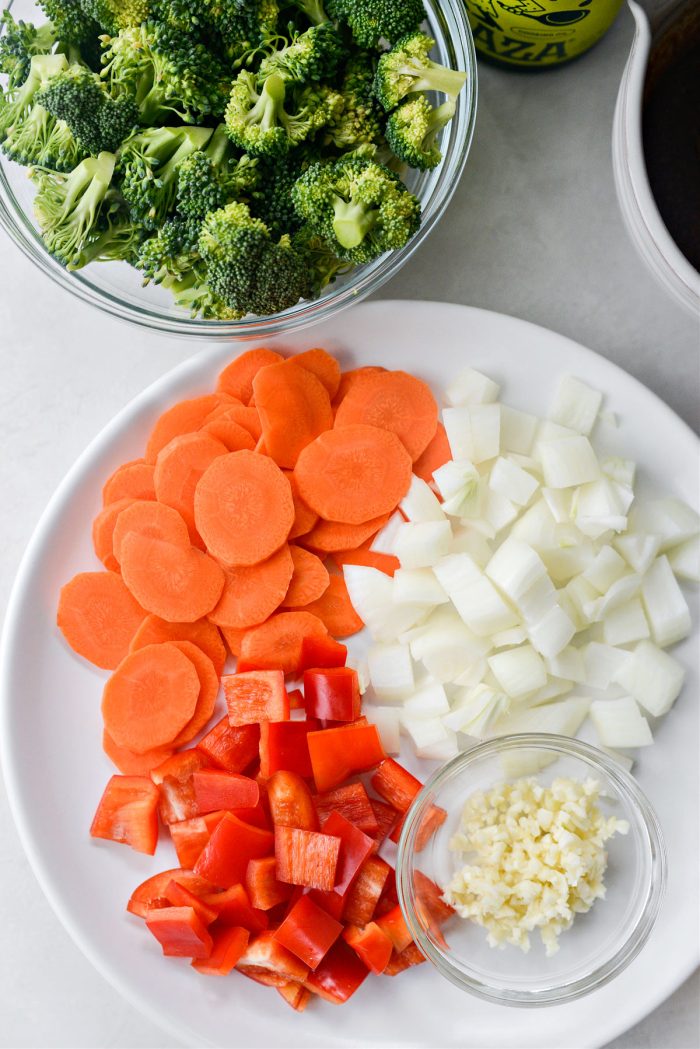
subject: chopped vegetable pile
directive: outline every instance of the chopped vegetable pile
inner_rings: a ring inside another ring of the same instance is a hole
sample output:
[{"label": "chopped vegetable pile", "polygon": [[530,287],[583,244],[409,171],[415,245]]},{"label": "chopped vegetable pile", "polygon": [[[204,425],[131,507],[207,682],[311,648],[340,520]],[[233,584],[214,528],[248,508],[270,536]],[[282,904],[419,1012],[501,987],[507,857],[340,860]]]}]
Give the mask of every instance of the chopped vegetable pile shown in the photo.
[{"label": "chopped vegetable pile", "polygon": [[129,0],[39,0],[50,22],[36,27],[2,14],[0,42],[0,71],[7,79],[0,91],[0,144],[6,156],[28,167],[36,189],[35,212],[48,252],[71,271],[95,261],[126,261],[143,273],[144,283],[162,284],[191,315],[223,320],[273,314],[316,296],[340,274],[405,245],[421,224],[421,205],[402,180],[408,168],[429,170],[440,164],[439,134],[452,117],[467,74],[441,66],[429,57],[435,42],[420,30],[426,16],[421,0],[374,4],[359,0],[259,0],[243,5],[237,0]]}]

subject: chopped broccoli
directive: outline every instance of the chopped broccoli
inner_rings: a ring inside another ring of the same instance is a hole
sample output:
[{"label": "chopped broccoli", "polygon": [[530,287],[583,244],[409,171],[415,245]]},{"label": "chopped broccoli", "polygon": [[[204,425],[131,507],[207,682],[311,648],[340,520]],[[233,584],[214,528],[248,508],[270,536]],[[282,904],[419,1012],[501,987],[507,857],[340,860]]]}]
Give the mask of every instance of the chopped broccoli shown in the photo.
[{"label": "chopped broccoli", "polygon": [[422,0],[327,0],[327,7],[330,15],[348,25],[357,43],[362,47],[375,49],[381,38],[393,43],[418,29],[426,17]]},{"label": "chopped broccoli", "polygon": [[64,122],[58,120],[39,102],[42,89],[57,74],[66,68],[68,59],[63,55],[39,55],[31,57],[29,73],[24,82],[18,87],[5,93],[0,90],[0,141],[6,155],[17,162],[26,165],[46,166],[58,171],[70,171],[85,157],[85,151],[77,142]]},{"label": "chopped broccoli", "polygon": [[199,241],[199,249],[206,265],[207,281],[214,294],[229,308],[240,313],[272,314],[296,304],[300,298],[308,297],[312,292],[306,256],[294,248],[288,235],[284,235],[277,241],[273,240],[267,227],[262,221],[253,217],[245,204],[233,203],[206,216]]},{"label": "chopped broccoli", "polygon": [[443,92],[451,99],[455,98],[463,86],[466,79],[466,74],[441,65],[431,60],[429,54],[436,41],[422,33],[418,32],[409,35],[398,41],[391,51],[385,53],[380,57],[375,78],[375,94],[385,110],[392,110],[406,95],[418,92],[433,91]]},{"label": "chopped broccoli", "polygon": [[6,91],[0,90],[0,141],[4,140],[11,128],[24,121],[29,117],[39,91],[53,75],[66,68],[67,60],[64,55],[39,55],[31,57],[29,71],[23,83]]},{"label": "chopped broccoli", "polygon": [[403,247],[420,225],[420,204],[394,173],[374,161],[353,157],[328,164],[316,163],[304,172],[294,187],[293,197],[297,213],[308,226],[326,240],[338,257],[357,263],[367,262],[390,250]]},{"label": "chopped broccoli", "polygon": [[11,89],[24,83],[29,73],[31,58],[36,55],[49,54],[56,42],[56,36],[53,24],[47,23],[38,27],[20,20],[16,22],[9,10],[5,10],[0,18],[0,72],[8,75],[8,88]]},{"label": "chopped broccoli", "polygon": [[172,292],[176,305],[188,310],[193,317],[199,316],[203,319],[220,320],[240,320],[246,315],[246,311],[233,309],[225,304],[206,283],[206,273],[201,265],[195,265],[189,272],[181,276],[166,276],[162,282],[162,286]]},{"label": "chopped broccoli", "polygon": [[328,87],[305,87],[292,99],[297,108],[296,112],[286,112],[285,103],[287,94],[284,80],[276,73],[267,76],[258,91],[255,75],[243,70],[234,81],[225,117],[227,132],[232,141],[251,156],[280,157],[313,134],[331,119],[342,103],[340,96]]},{"label": "chopped broccoli", "polygon": [[245,156],[236,159],[224,126],[220,125],[215,131],[205,149],[196,151],[185,158],[178,168],[177,209],[184,216],[203,218],[208,212],[217,210],[234,199],[250,194],[258,182],[259,175],[256,160]]},{"label": "chopped broccoli", "polygon": [[89,154],[94,155],[104,151],[116,152],[122,142],[138,122],[138,110],[135,103],[123,96],[115,100],[108,94],[103,81],[85,66],[73,65],[52,78],[40,91],[37,99],[52,115],[66,122],[79,143]]},{"label": "chopped broccoli", "polygon": [[353,149],[364,144],[379,144],[382,139],[382,131],[380,119],[380,110],[373,94],[374,64],[369,56],[359,54],[352,57],[347,64],[339,92],[343,101],[342,107],[329,123],[326,132],[325,141],[344,151]]},{"label": "chopped broccoli", "polygon": [[198,242],[202,220],[189,218],[178,217],[166,221],[155,234],[142,242],[139,249],[136,265],[144,274],[144,284],[151,282],[159,284],[168,276],[179,278],[188,273],[199,259]]},{"label": "chopped broccoli", "polygon": [[352,264],[346,260],[338,258],[329,244],[308,226],[304,226],[292,235],[292,243],[296,250],[306,255],[313,292],[316,297],[326,286],[334,281],[336,277],[345,273],[352,269]]},{"label": "chopped broccoli", "polygon": [[139,25],[151,16],[149,0],[80,0],[81,8],[98,23],[100,27],[110,33],[115,34],[125,28]]},{"label": "chopped broccoli", "polygon": [[264,78],[275,72],[287,82],[307,83],[320,81],[326,77],[332,77],[345,53],[341,37],[335,27],[329,22],[324,22],[295,36],[291,42],[267,55],[260,64],[258,76]]},{"label": "chopped broccoli", "polygon": [[32,177],[38,188],[34,203],[34,208],[47,249],[57,260],[70,269],[80,266],[82,254],[93,240],[97,239],[101,231],[100,224],[110,207],[109,194],[116,158],[113,154],[103,152],[96,158],[88,157],[68,174],[60,174],[45,168],[35,168],[31,170]]},{"label": "chopped broccoli", "polygon": [[205,0],[210,25],[219,38],[223,51],[227,58],[238,66],[251,63],[260,50],[266,48],[278,35],[277,25],[279,14],[278,0],[247,0],[243,3],[239,0]]},{"label": "chopped broccoli", "polygon": [[301,224],[295,210],[292,198],[293,186],[310,162],[305,149],[301,147],[289,152],[286,157],[273,160],[259,160],[260,179],[252,195],[250,207],[254,215],[266,224],[272,236],[278,237],[285,233],[293,233]]},{"label": "chopped broccoli", "polygon": [[136,266],[140,244],[143,238],[143,230],[129,218],[122,205],[115,203],[113,212],[109,209],[104,223],[105,227],[94,239],[90,241],[75,258],[70,268],[77,269],[97,261],[124,261]]},{"label": "chopped broccoli", "polygon": [[324,7],[323,0],[291,0],[291,6],[293,6],[306,16],[309,22],[313,25],[319,25],[325,22],[330,21]]},{"label": "chopped broccoli", "polygon": [[39,5],[43,10],[54,27],[57,38],[65,44],[80,45],[91,39],[96,39],[100,31],[100,27],[90,15],[84,10],[80,0],[39,0]]},{"label": "chopped broccoli", "polygon": [[145,230],[154,230],[166,219],[175,206],[178,182],[178,168],[186,157],[205,146],[212,133],[210,129],[189,127],[149,128],[126,141],[120,151],[117,172],[120,177],[120,190],[129,207],[132,218],[141,223]]},{"label": "chopped broccoli", "polygon": [[388,144],[396,156],[414,168],[426,171],[437,166],[441,159],[442,155],[436,143],[436,137],[442,129],[452,118],[455,112],[455,101],[449,99],[436,108],[431,106],[424,94],[404,100],[390,116],[386,125],[385,133]]}]

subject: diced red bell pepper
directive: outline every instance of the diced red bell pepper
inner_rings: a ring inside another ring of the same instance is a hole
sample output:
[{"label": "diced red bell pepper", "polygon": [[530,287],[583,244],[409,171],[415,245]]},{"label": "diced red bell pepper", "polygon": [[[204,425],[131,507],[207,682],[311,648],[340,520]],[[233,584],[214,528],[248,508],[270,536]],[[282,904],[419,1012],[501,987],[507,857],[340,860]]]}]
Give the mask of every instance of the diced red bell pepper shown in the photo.
[{"label": "diced red bell pepper", "polygon": [[355,773],[365,771],[374,767],[385,757],[376,725],[349,724],[348,727],[327,729],[310,733],[307,738],[317,792],[324,792],[338,786]]},{"label": "diced red bell pepper", "polygon": [[258,804],[253,808],[238,808],[227,810],[244,822],[256,827],[267,830],[271,830],[270,820],[265,809],[262,799],[262,791],[261,793],[261,799]]},{"label": "diced red bell pepper", "polygon": [[360,830],[371,837],[375,836],[379,829],[379,825],[369,798],[362,783],[352,783],[315,796],[313,800],[318,814],[320,823],[322,828],[331,811],[336,810]]},{"label": "diced red bell pepper", "polygon": [[447,946],[441,931],[441,927],[456,911],[442,899],[442,892],[437,884],[420,871],[416,870],[413,877],[415,896],[415,908],[417,916],[423,925],[443,947]]},{"label": "diced red bell pepper", "polygon": [[340,895],[332,890],[326,891],[320,891],[315,889],[307,890],[308,894],[319,907],[336,920],[340,921],[342,917],[348,893]]},{"label": "diced red bell pepper", "polygon": [[270,721],[283,721],[289,719],[289,701],[284,682],[284,673],[280,670],[261,670],[222,676],[222,680],[228,711],[229,724],[237,726]]},{"label": "diced red bell pepper", "polygon": [[208,893],[202,897],[203,901],[217,911],[218,917],[218,924],[229,926],[239,926],[247,929],[252,933],[258,933],[268,928],[268,918],[265,912],[252,906],[244,886],[240,884],[236,884],[225,890],[215,893]]},{"label": "diced red bell pepper", "polygon": [[340,667],[344,666],[347,658],[347,647],[329,636],[319,638],[305,637],[302,642],[300,672],[313,668]]},{"label": "diced red bell pepper", "polygon": [[260,726],[260,741],[259,746],[261,775],[267,779],[279,770],[291,771],[307,779],[312,773],[307,741],[308,732],[320,729],[319,720],[312,718],[302,721],[262,722]]},{"label": "diced red bell pepper", "polygon": [[145,918],[146,926],[161,945],[163,954],[167,956],[204,959],[210,956],[213,944],[211,936],[193,908],[185,906],[160,908],[147,912]]},{"label": "diced red bell pepper", "polygon": [[311,997],[311,993],[301,985],[291,981],[276,988],[278,992],[289,1005],[296,1011],[301,1012],[306,1008]]},{"label": "diced red bell pepper", "polygon": [[394,951],[388,964],[384,971],[384,975],[395,976],[413,966],[424,963],[427,959],[421,952],[413,940],[403,951],[399,952]]},{"label": "diced red bell pepper", "polygon": [[374,922],[369,922],[363,928],[355,925],[347,925],[343,932],[343,937],[370,971],[379,974],[385,970],[391,957],[393,949],[392,943],[380,927]]},{"label": "diced red bell pepper", "polygon": [[213,766],[232,773],[243,773],[258,756],[260,729],[258,724],[232,726],[229,722],[228,716],[224,716],[197,744],[197,749],[203,752]]},{"label": "diced red bell pepper", "polygon": [[276,940],[293,953],[311,969],[316,968],[343,931],[343,926],[315,904],[309,896],[302,896],[297,902],[279,927],[273,934]]},{"label": "diced red bell pepper", "polygon": [[244,880],[247,866],[250,859],[263,857],[272,853],[274,840],[272,832],[248,825],[232,814],[226,813],[217,825],[194,867],[195,872],[221,888],[227,888]]},{"label": "diced red bell pepper", "polygon": [[377,849],[391,832],[400,816],[400,814],[391,806],[381,801],[371,798],[370,803],[378,825],[378,831],[373,835]]},{"label": "diced red bell pepper", "polygon": [[209,905],[189,890],[172,879],[165,890],[167,898],[173,907],[191,907],[206,927],[218,918],[218,910]]},{"label": "diced red bell pepper", "polygon": [[347,820],[338,811],[332,811],[325,823],[323,833],[339,838],[341,843],[333,890],[337,894],[343,896],[355,879],[362,864],[372,852],[373,846],[372,839]]},{"label": "diced red bell pepper", "polygon": [[392,758],[386,758],[379,766],[371,779],[371,784],[378,794],[394,808],[402,813],[407,811],[416,795],[422,787],[422,783],[402,766]]},{"label": "diced red bell pepper", "polygon": [[162,821],[167,824],[191,818],[199,814],[192,778],[194,772],[206,766],[208,762],[206,755],[197,749],[189,749],[174,755],[159,766],[151,771],[151,778],[158,787],[160,792],[159,810]]},{"label": "diced red bell pepper", "polygon": [[308,975],[305,986],[312,991],[331,1003],[342,1004],[352,996],[367,976],[369,971],[353,950],[340,938],[325,957],[316,970]]},{"label": "diced red bell pepper", "polygon": [[291,885],[278,880],[276,874],[276,861],[275,856],[249,860],[245,881],[245,887],[253,907],[266,911],[290,899],[293,889]]},{"label": "diced red bell pepper", "polygon": [[167,888],[171,881],[175,881],[201,897],[215,889],[210,882],[196,874],[191,870],[176,868],[161,872],[145,880],[134,890],[127,904],[127,910],[137,916],[143,918],[149,910],[170,905],[166,895]]},{"label": "diced red bell pepper", "polygon": [[277,862],[277,876],[281,881],[323,890],[331,890],[335,884],[336,872],[341,844],[340,838],[323,833],[276,825],[274,838],[275,842],[275,855]]},{"label": "diced red bell pepper", "polygon": [[310,669],[305,671],[303,681],[307,717],[315,717],[327,720],[342,722],[352,722],[361,715],[361,698],[357,673],[354,669],[344,666],[324,669]]},{"label": "diced red bell pepper", "polygon": [[397,904],[390,910],[375,920],[378,925],[391,941],[394,948],[397,952],[403,951],[412,940],[412,935],[406,924],[404,917],[399,904]]},{"label": "diced red bell pepper", "polygon": [[[421,822],[416,834],[414,847],[416,852],[422,851],[434,833],[445,821],[447,817],[447,813],[443,808],[430,804],[422,815]],[[404,814],[389,836],[391,842],[398,843],[407,814]]]},{"label": "diced red bell pepper", "polygon": [[267,784],[267,795],[272,820],[275,826],[289,826],[307,830],[316,830],[318,826],[318,818],[309,787],[298,774],[284,770],[280,770],[272,775]]},{"label": "diced red bell pepper", "polygon": [[305,709],[305,702],[303,692],[299,689],[295,689],[287,693],[289,697],[290,710],[301,709]]},{"label": "diced red bell pepper", "polygon": [[223,811],[219,811],[173,823],[168,826],[179,862],[183,868],[193,868],[204,847],[207,843],[215,826],[223,816]]},{"label": "diced red bell pepper", "polygon": [[222,927],[213,936],[213,944],[210,956],[205,960],[193,960],[192,965],[198,972],[208,975],[228,975],[233,969],[246,950],[249,940],[250,934],[248,930],[240,927]]},{"label": "diced red bell pepper", "polygon": [[350,924],[362,927],[372,920],[376,906],[391,871],[390,866],[381,858],[371,855],[363,863],[347,895],[343,912],[343,920]]},{"label": "diced red bell pepper", "polygon": [[281,975],[251,966],[237,966],[237,971],[242,975],[264,986],[274,987],[276,990],[280,987],[286,986],[291,982]]},{"label": "diced red bell pepper", "polygon": [[272,932],[266,931],[251,938],[246,951],[237,964],[237,968],[248,975],[256,974],[273,976],[277,978],[273,985],[281,985],[289,981],[305,983],[309,972],[307,966],[277,941]]},{"label": "diced red bell pepper", "polygon": [[99,803],[90,828],[90,836],[127,844],[137,851],[153,855],[156,848],[158,836],[158,808],[159,796],[158,789],[148,777],[114,775],[109,780]]},{"label": "diced red bell pepper", "polygon": [[259,804],[260,791],[256,781],[242,774],[232,773],[217,769],[202,769],[193,773],[193,781],[195,796],[201,814],[228,809],[254,808]]},{"label": "diced red bell pepper", "polygon": [[396,886],[395,870],[389,864],[389,872],[381,896],[376,905],[374,919],[375,920],[392,910],[398,903],[398,896]]}]

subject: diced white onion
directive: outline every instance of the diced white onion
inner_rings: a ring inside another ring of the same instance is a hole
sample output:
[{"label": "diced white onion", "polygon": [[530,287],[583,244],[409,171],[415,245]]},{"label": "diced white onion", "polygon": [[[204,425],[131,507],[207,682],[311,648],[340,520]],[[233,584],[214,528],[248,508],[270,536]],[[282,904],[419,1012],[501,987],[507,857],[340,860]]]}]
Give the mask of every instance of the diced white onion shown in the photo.
[{"label": "diced white onion", "polygon": [[426,605],[432,607],[448,602],[449,598],[435,576],[431,568],[424,567],[415,569],[401,568],[396,570],[393,579],[393,601],[399,604],[412,603]]},{"label": "diced white onion", "polygon": [[373,638],[378,641],[393,641],[402,633],[415,625],[426,616],[426,608],[422,605],[395,605],[392,600],[393,590],[393,581],[391,577],[376,569],[364,566],[344,565],[344,577],[352,605],[364,622]]},{"label": "diced white onion", "polygon": [[456,734],[446,730],[445,738],[433,743],[416,748],[416,755],[420,758],[427,760],[432,760],[442,762],[446,762],[457,756],[459,749]]},{"label": "diced white onion", "polygon": [[482,511],[482,520],[488,523],[494,537],[516,519],[520,511],[519,507],[509,499],[498,492],[487,488],[484,494],[484,503]]},{"label": "diced white onion", "polygon": [[605,617],[613,610],[625,604],[632,598],[639,593],[641,585],[641,577],[634,572],[621,577],[613,583],[602,597],[598,605],[598,612],[599,618]]},{"label": "diced white onion", "polygon": [[668,559],[674,573],[678,577],[695,582],[700,582],[700,536],[689,539],[675,547],[668,553]]},{"label": "diced white onion", "polygon": [[658,535],[660,539],[660,551],[663,553],[682,542],[700,533],[700,516],[688,505],[676,498],[662,498],[639,505],[634,515],[634,526],[645,532]]},{"label": "diced white onion", "polygon": [[409,522],[442,521],[446,518],[438,499],[433,491],[425,481],[413,474],[409,491],[400,503],[401,510]]},{"label": "diced white onion", "polygon": [[614,748],[631,748],[650,745],[654,740],[647,719],[642,716],[634,698],[629,695],[615,700],[596,700],[591,704],[590,715],[600,741],[604,746]]},{"label": "diced white onion", "polygon": [[491,403],[497,400],[500,388],[498,384],[478,371],[467,366],[445,389],[445,399],[450,406],[461,406],[485,403]]},{"label": "diced white onion", "polygon": [[639,597],[634,597],[626,603],[615,608],[607,613],[603,621],[603,640],[609,645],[623,645],[644,639],[649,637],[649,626]]},{"label": "diced white onion", "polygon": [[540,579],[546,576],[546,570],[542,560],[533,548],[509,536],[499,547],[486,566],[485,573],[502,592],[515,603]]},{"label": "diced white onion", "polygon": [[557,593],[547,575],[543,575],[532,584],[517,600],[517,608],[528,625],[540,621],[557,602]]},{"label": "diced white onion", "polygon": [[584,534],[594,538],[600,538],[608,529],[619,533],[627,527],[626,504],[622,501],[617,485],[605,478],[580,485],[575,493],[572,502],[572,511],[576,525]]},{"label": "diced white onion", "polygon": [[466,553],[483,569],[488,562],[494,552],[488,540],[471,526],[454,526],[450,553]]},{"label": "diced white onion", "polygon": [[437,682],[433,682],[425,685],[416,691],[403,702],[403,715],[409,719],[415,718],[440,717],[449,712],[450,706],[443,685]]},{"label": "diced white onion", "polygon": [[607,689],[610,684],[617,679],[617,674],[630,658],[630,653],[607,644],[603,644],[592,641],[587,644],[583,650],[583,658],[586,684],[591,688],[602,690]]},{"label": "diced white onion", "polygon": [[453,458],[458,459],[466,459],[476,464],[497,457],[500,449],[500,404],[482,404],[469,407],[447,408],[443,410],[443,420]]},{"label": "diced white onion", "polygon": [[571,512],[572,490],[568,489],[558,489],[543,487],[541,491],[542,496],[556,524],[567,523],[571,520]]},{"label": "diced white onion", "polygon": [[528,707],[538,706],[568,694],[572,689],[574,683],[570,680],[557,677],[550,677],[545,685],[527,697],[525,702]]},{"label": "diced white onion", "polygon": [[467,554],[451,554],[438,563],[433,570],[461,617],[467,625],[477,636],[484,637],[518,624],[518,617],[514,610],[507,605],[492,583]]},{"label": "diced white onion", "polygon": [[655,645],[647,641],[641,641],[629,658],[618,670],[615,676],[615,681],[628,691],[641,706],[652,715],[657,717],[666,714],[670,709],[681,691],[685,675],[684,669],[678,661]]},{"label": "diced white onion", "polygon": [[610,546],[604,546],[597,554],[592,562],[582,574],[584,579],[588,582],[602,595],[623,575],[627,572],[627,565],[624,559]]},{"label": "diced white onion", "polygon": [[395,555],[395,542],[398,531],[404,522],[403,516],[397,511],[391,517],[387,523],[375,536],[370,547],[373,552],[380,553],[387,555]]},{"label": "diced white onion", "polygon": [[400,740],[400,709],[395,706],[390,707],[368,703],[363,707],[363,713],[369,722],[376,725],[380,735],[382,746],[388,755],[399,754],[401,745]]},{"label": "diced white onion", "polygon": [[419,756],[421,751],[436,744],[446,741],[449,737],[448,731],[439,718],[425,719],[403,719],[402,724],[411,738]]},{"label": "diced white onion", "polygon": [[533,415],[517,410],[505,405],[501,405],[501,449],[505,452],[529,455],[533,445],[538,424],[538,419]]},{"label": "diced white onion", "polygon": [[511,528],[509,538],[516,539],[529,545],[539,552],[557,545],[556,532],[556,524],[544,499],[538,499],[521,515]]},{"label": "diced white onion", "polygon": [[449,553],[452,535],[449,522],[445,520],[415,523],[407,522],[398,529],[394,545],[396,554],[403,568],[412,568],[429,567],[435,564],[440,558]]},{"label": "diced white onion", "polygon": [[549,674],[561,678],[569,680],[575,683],[582,683],[585,679],[585,673],[583,655],[582,651],[572,646],[568,646],[555,656],[545,659],[546,666]]},{"label": "diced white onion", "polygon": [[600,747],[607,755],[624,768],[627,772],[631,771],[634,765],[634,759],[619,751],[608,747]]},{"label": "diced white onion", "polygon": [[571,375],[565,374],[560,379],[554,400],[548,412],[549,419],[559,424],[574,430],[586,436],[590,434],[599,412],[602,401],[602,395]]},{"label": "diced white onion", "polygon": [[559,605],[555,603],[538,621],[529,623],[528,628],[529,639],[536,651],[546,658],[553,658],[567,646],[576,632],[575,625]]},{"label": "diced white onion", "polygon": [[504,692],[513,699],[541,688],[546,684],[547,676],[545,665],[542,659],[531,645],[526,644],[513,649],[498,653],[489,657],[487,661],[491,670]]},{"label": "diced white onion", "polygon": [[601,469],[605,475],[619,484],[629,487],[633,486],[635,481],[636,465],[633,461],[619,457],[610,456],[601,460]]},{"label": "diced white onion", "polygon": [[489,488],[522,507],[529,502],[539,486],[538,480],[509,458],[498,457],[492,467],[489,478]]},{"label": "diced white onion", "polygon": [[368,651],[368,663],[370,679],[375,694],[381,700],[396,700],[401,699],[412,693],[415,687],[412,659],[409,646],[398,643],[392,644],[374,644]]},{"label": "diced white onion", "polygon": [[494,735],[525,733],[549,733],[570,736],[574,736],[585,719],[591,702],[585,697],[571,696],[562,701],[524,709],[515,708],[497,722],[494,728]]},{"label": "diced white onion", "polygon": [[494,634],[491,639],[494,648],[497,649],[519,645],[527,640],[527,632],[523,626],[518,626],[505,630]]},{"label": "diced white onion", "polygon": [[690,611],[666,557],[662,556],[655,561],[643,578],[641,586],[643,603],[650,626],[653,640],[662,648],[687,636],[691,627]]}]

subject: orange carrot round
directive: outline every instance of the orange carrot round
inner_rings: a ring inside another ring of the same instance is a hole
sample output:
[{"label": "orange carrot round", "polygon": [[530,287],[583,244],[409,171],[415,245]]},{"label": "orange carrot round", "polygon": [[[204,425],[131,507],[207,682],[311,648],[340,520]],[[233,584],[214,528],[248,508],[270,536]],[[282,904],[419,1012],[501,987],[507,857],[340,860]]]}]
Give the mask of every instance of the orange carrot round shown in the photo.
[{"label": "orange carrot round", "polygon": [[302,451],[295,472],[300,493],[305,502],[324,519],[349,524],[360,524],[393,511],[408,490],[412,473],[411,458],[397,436],[387,430],[363,424],[342,426],[322,434]]},{"label": "orange carrot round", "polygon": [[339,575],[331,575],[329,585],[324,593],[319,599],[304,606],[304,610],[316,616],[323,622],[329,633],[336,637],[341,638],[349,636],[358,632],[363,628],[364,624],[352,605],[343,576]]},{"label": "orange carrot round", "polygon": [[354,550],[336,551],[331,554],[331,558],[340,570],[346,564],[377,568],[379,570],[392,577],[400,566],[399,560],[394,556],[372,551],[370,547],[373,540],[370,539]]},{"label": "orange carrot round", "polygon": [[452,459],[452,455],[444,426],[439,422],[434,436],[420,457],[414,462],[413,472],[428,483],[432,482],[434,471]]},{"label": "orange carrot round", "polygon": [[196,526],[210,553],[226,564],[232,566],[255,564],[271,556],[287,539],[294,517],[294,506],[289,481],[272,460],[255,452],[243,450],[222,456],[210,465],[197,485],[194,504]]},{"label": "orange carrot round", "polygon": [[277,363],[283,360],[282,356],[274,351],[264,348],[257,348],[243,353],[231,362],[219,375],[216,389],[221,392],[226,392],[239,399],[244,405],[248,405],[253,395],[253,380],[258,371],[265,366]]},{"label": "orange carrot round", "polygon": [[103,733],[103,749],[106,755],[123,775],[148,776],[151,770],[166,761],[174,753],[172,745],[151,749],[142,754],[138,754],[116,744],[106,730]]},{"label": "orange carrot round", "polygon": [[385,514],[364,523],[356,525],[321,520],[307,533],[303,537],[302,542],[316,550],[327,552],[342,550],[354,549],[373,536],[387,523],[390,515]]},{"label": "orange carrot round", "polygon": [[190,659],[196,671],[200,684],[200,688],[194,712],[191,719],[173,740],[172,745],[176,748],[190,742],[207,724],[213,713],[220,686],[220,678],[212,662],[204,652],[196,645],[188,641],[173,641],[172,644]]},{"label": "orange carrot round", "polygon": [[226,580],[220,600],[208,617],[212,623],[234,629],[249,628],[261,623],[278,608],[285,598],[294,569],[294,565],[289,547],[286,543],[265,561],[252,565],[224,569]]},{"label": "orange carrot round", "polygon": [[155,493],[153,475],[153,466],[141,461],[133,461],[122,465],[107,479],[102,492],[104,506],[126,498],[145,500],[155,500]]},{"label": "orange carrot round", "polygon": [[291,360],[259,370],[253,381],[256,405],[261,421],[263,439],[267,454],[281,467],[293,468],[301,451],[315,438],[333,425],[333,418],[328,391],[316,375]]},{"label": "orange carrot round", "polygon": [[285,607],[297,608],[306,606],[321,597],[328,587],[329,583],[329,573],[323,562],[318,556],[296,546],[290,547],[294,567],[294,571],[287,591],[283,601]]},{"label": "orange carrot round", "polygon": [[437,403],[428,385],[411,374],[401,371],[378,372],[367,376],[349,390],[337,410],[334,424],[336,428],[362,423],[388,430],[398,436],[413,460],[419,458],[435,435],[438,419],[438,408]]},{"label": "orange carrot round", "polygon": [[298,489],[298,485],[293,471],[284,471],[285,475],[289,481],[291,488],[294,505],[295,514],[293,523],[289,533],[290,540],[308,533],[315,525],[319,519],[317,514],[307,506],[301,497]]},{"label": "orange carrot round", "polygon": [[217,394],[209,394],[176,403],[159,417],[154,426],[147,443],[145,457],[147,462],[155,464],[158,454],[173,438],[198,430],[212,410],[214,410],[220,402]]},{"label": "orange carrot round", "polygon": [[194,547],[187,549],[156,539],[148,538],[132,532],[124,537],[121,546],[122,576],[132,594],[146,610],[170,622],[194,622],[206,616],[216,605],[223,589],[224,575],[219,565],[210,557]]},{"label": "orange carrot round", "polygon": [[139,754],[169,744],[192,718],[200,689],[200,684],[194,663],[171,642],[158,645],[148,646],[126,656],[107,682],[103,691],[102,710],[106,730],[117,745]]},{"label": "orange carrot round", "polygon": [[119,571],[119,563],[113,552],[113,535],[119,514],[127,507],[132,505],[134,500],[130,498],[125,498],[109,504],[95,517],[92,527],[92,535],[93,547],[98,558],[103,564],[105,568],[111,571]]},{"label": "orange carrot round", "polygon": [[335,411],[350,390],[357,384],[363,381],[366,377],[375,373],[386,372],[385,368],[378,366],[365,366],[358,368],[349,370],[342,372],[339,385],[333,400],[333,407]]},{"label": "orange carrot round", "polygon": [[133,500],[119,515],[113,531],[113,554],[117,564],[121,564],[121,546],[126,535],[135,532],[147,538],[156,538],[180,547],[187,549],[190,543],[187,525],[175,509],[155,501]]},{"label": "orange carrot round", "polygon": [[132,595],[119,574],[112,572],[88,572],[78,574],[61,588],[57,616],[57,624],[71,648],[77,653],[101,668],[114,669],[128,653],[130,641],[147,613]]},{"label": "orange carrot round", "polygon": [[243,639],[249,628],[238,628],[220,627],[221,632],[231,653],[235,658],[240,656]]},{"label": "orange carrot round", "polygon": [[341,370],[338,361],[325,350],[320,348],[314,348],[292,356],[289,360],[293,363],[313,373],[325,386],[331,400],[336,396],[341,380]]},{"label": "orange carrot round", "polygon": [[239,669],[280,669],[287,674],[298,673],[301,661],[301,651],[304,638],[324,638],[329,633],[322,621],[316,616],[305,611],[282,612],[274,614],[265,622],[245,634],[241,646]]},{"label": "orange carrot round", "polygon": [[154,476],[156,497],[158,501],[175,509],[185,521],[193,543],[197,535],[194,519],[194,497],[197,484],[210,464],[228,451],[226,445],[208,433],[199,431],[174,438],[158,455]]},{"label": "orange carrot round", "polygon": [[221,417],[205,424],[199,432],[208,434],[225,445],[228,451],[235,451],[243,449],[254,450],[257,439],[252,436],[249,430],[231,418]]},{"label": "orange carrot round", "polygon": [[217,627],[206,618],[200,619],[192,623],[168,622],[150,613],[142,622],[132,640],[130,647],[132,652],[151,644],[156,644],[168,641],[188,641],[198,646],[212,662],[218,676],[222,674],[226,659],[226,649]]}]

